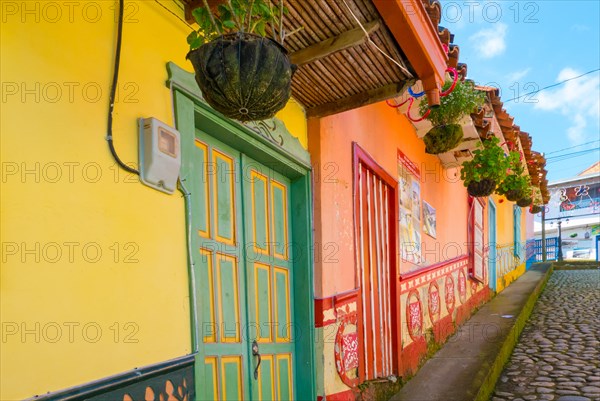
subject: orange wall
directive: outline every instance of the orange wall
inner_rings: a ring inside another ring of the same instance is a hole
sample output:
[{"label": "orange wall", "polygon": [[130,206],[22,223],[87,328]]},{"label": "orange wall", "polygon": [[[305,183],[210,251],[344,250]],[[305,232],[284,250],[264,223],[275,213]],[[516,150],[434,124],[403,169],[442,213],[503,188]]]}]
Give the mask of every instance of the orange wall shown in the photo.
[{"label": "orange wall", "polygon": [[[437,210],[437,239],[423,233],[423,254],[431,265],[466,253],[468,204],[466,190],[459,178],[459,172],[455,168],[443,170],[437,156],[426,154],[424,142],[418,138],[412,125],[405,117],[383,103],[379,103],[317,120],[309,119],[309,145],[315,176],[314,182],[315,210],[315,296],[319,298],[350,290],[356,287],[354,269],[355,262],[353,208],[353,166],[352,143],[356,142],[393,177],[397,178],[397,150],[399,149],[421,169],[421,199],[426,201]],[[456,243],[463,251],[447,246],[451,243]]]}]

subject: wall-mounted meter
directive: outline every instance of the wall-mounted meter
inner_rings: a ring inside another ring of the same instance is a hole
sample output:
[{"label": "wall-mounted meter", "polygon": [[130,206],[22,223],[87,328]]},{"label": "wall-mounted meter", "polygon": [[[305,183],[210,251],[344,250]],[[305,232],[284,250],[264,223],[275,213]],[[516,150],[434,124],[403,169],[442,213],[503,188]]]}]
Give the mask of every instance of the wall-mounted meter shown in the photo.
[{"label": "wall-mounted meter", "polygon": [[176,189],[181,163],[181,158],[180,135],[178,131],[162,122],[154,118],[140,118],[138,122],[139,126],[139,158],[140,178],[143,183],[158,190],[168,193],[173,193]]}]

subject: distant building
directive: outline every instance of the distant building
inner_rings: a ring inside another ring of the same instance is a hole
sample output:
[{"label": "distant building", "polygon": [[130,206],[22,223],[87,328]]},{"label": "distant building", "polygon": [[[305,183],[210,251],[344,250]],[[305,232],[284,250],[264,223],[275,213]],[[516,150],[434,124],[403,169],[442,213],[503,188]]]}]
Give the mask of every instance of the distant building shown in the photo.
[{"label": "distant building", "polygon": [[[545,222],[546,238],[558,237],[558,226],[560,221],[563,253],[564,259],[587,259],[598,260],[598,244],[600,240],[600,163],[597,162],[573,178],[549,183],[548,188],[551,196],[550,201],[546,207]],[[535,236],[538,240],[542,235],[542,219],[541,214],[536,215],[534,226]]]}]

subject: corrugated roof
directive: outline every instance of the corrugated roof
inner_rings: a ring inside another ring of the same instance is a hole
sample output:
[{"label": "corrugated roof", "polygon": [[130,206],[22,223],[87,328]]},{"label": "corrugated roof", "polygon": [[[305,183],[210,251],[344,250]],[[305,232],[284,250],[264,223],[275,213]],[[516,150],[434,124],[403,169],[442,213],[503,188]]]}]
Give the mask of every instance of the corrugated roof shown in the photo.
[{"label": "corrugated roof", "polygon": [[[363,26],[375,25],[375,29],[370,35],[371,40],[390,57],[398,62],[404,67],[404,71],[369,43],[359,44],[315,60],[300,65],[293,78],[292,86],[294,98],[305,107],[308,116],[322,116],[339,112],[389,98],[403,91],[408,84],[413,82],[413,71],[393,36],[389,31],[371,0],[313,0],[309,1],[285,1],[289,14],[284,17],[284,31],[295,32],[286,38],[284,44],[293,60],[301,51],[353,30],[358,30],[364,42],[366,38],[354,16],[358,19]],[[191,0],[184,0],[189,12],[191,8],[199,6],[202,2]]]}]

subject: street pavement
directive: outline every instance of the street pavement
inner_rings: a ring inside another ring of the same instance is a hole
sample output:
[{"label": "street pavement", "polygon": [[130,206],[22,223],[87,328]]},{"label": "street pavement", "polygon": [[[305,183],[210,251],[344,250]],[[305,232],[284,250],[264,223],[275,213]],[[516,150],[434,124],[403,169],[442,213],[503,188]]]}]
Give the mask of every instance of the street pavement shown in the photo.
[{"label": "street pavement", "polygon": [[559,271],[554,272],[538,301],[514,351],[499,379],[491,401],[524,401],[543,400],[566,401],[600,401],[600,270],[581,270]]}]

